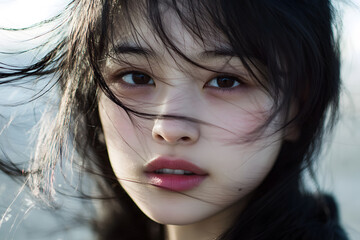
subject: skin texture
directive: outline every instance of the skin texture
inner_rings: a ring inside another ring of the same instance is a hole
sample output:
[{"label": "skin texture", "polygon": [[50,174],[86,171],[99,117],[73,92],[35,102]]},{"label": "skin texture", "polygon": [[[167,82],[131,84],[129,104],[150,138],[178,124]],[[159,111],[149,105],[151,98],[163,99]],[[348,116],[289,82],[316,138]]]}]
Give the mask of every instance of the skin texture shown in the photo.
[{"label": "skin texture", "polygon": [[[275,132],[282,120],[276,118],[254,141],[248,141],[251,132],[265,122],[271,111],[273,103],[271,99],[251,78],[237,58],[210,54],[216,49],[226,48],[226,42],[219,41],[207,44],[198,44],[171,13],[163,14],[169,24],[169,34],[180,50],[190,58],[214,71],[203,69],[189,63],[163,46],[144,23],[140,21],[136,27],[139,35],[137,42],[126,36],[121,43],[146,49],[152,53],[147,55],[131,52],[121,53],[120,57],[131,63],[131,66],[109,58],[104,66],[104,75],[115,95],[129,107],[137,111],[159,115],[164,114],[183,116],[199,120],[199,122],[176,119],[146,119],[128,114],[103,94],[99,98],[99,111],[111,164],[120,183],[137,205],[147,216],[155,221],[166,225],[168,239],[211,239],[216,237],[230,225],[237,213],[241,212],[251,197],[251,192],[261,183],[273,166],[281,146],[283,137],[283,131]],[[196,165],[209,174],[199,186],[183,192],[175,192],[150,185],[145,173],[145,165],[159,157],[166,157],[170,159],[183,159]],[[219,86],[215,78],[220,76],[229,76],[240,81],[233,81],[233,86],[225,88]],[[151,76],[146,84],[134,84],[132,70]]]}]

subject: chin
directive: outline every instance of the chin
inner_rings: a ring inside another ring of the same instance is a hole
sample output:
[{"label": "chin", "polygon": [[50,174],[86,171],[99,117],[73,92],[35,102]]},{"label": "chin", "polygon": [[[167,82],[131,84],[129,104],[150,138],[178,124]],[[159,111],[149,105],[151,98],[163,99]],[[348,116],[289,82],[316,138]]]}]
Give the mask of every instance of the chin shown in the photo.
[{"label": "chin", "polygon": [[213,204],[207,203],[201,200],[195,199],[190,196],[183,195],[181,196],[188,199],[181,201],[174,201],[174,199],[169,199],[166,201],[159,201],[149,202],[142,204],[138,204],[138,206],[149,218],[158,223],[168,225],[186,225],[195,223],[200,222],[211,217],[221,211],[222,208]]},{"label": "chin", "polygon": [[189,213],[182,214],[180,215],[176,213],[154,213],[147,215],[149,218],[158,223],[166,225],[188,225],[203,221],[204,220],[208,218],[209,216],[200,214],[200,216],[196,214],[196,215],[191,212],[187,212]]}]

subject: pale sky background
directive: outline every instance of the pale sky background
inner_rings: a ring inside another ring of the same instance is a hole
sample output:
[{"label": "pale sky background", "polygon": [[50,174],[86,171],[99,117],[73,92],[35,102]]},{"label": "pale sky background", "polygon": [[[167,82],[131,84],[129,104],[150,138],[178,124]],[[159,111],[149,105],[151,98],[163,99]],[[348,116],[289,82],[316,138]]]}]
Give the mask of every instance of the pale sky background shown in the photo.
[{"label": "pale sky background", "polygon": [[[324,160],[319,169],[320,181],[322,188],[335,194],[340,206],[342,222],[352,240],[360,239],[360,133],[360,0],[353,0],[353,5],[344,6],[342,47],[342,74],[344,82],[341,110],[341,120],[335,132],[335,136],[326,143],[328,151],[324,154]],[[0,0],[0,27],[25,27],[55,15],[67,5],[68,0]],[[21,221],[14,219],[16,215],[5,211],[2,205],[11,202],[18,191],[9,192],[10,183],[3,183],[0,177],[0,220],[3,216],[6,221],[0,230],[0,238],[20,240],[27,236],[22,228],[29,227],[33,224],[43,224],[39,218],[43,213],[25,218]],[[20,41],[19,34],[15,33],[5,37],[0,30],[0,49],[8,48],[13,50],[19,43],[22,48],[24,43]],[[10,97],[18,98],[18,92],[6,92],[5,98],[4,91],[0,91],[0,99],[6,99]],[[86,231],[79,231],[67,239],[86,239]],[[30,31],[20,38],[30,38],[34,34]],[[64,238],[60,234],[51,239],[60,240]],[[31,43],[41,42],[40,38]],[[9,40],[16,42],[9,45]],[[14,223],[10,225],[12,217]]]}]

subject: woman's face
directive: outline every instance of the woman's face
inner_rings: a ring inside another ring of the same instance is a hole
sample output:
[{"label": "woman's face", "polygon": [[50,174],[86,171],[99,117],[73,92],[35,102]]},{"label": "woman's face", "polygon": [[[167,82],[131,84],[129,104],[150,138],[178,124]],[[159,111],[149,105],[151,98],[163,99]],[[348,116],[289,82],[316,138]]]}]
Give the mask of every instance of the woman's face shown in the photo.
[{"label": "woman's face", "polygon": [[109,58],[104,69],[104,75],[109,86],[115,95],[128,107],[139,112],[160,115],[173,115],[189,118],[152,118],[148,119],[126,112],[102,94],[99,99],[99,111],[111,164],[122,186],[142,211],[152,219],[163,224],[183,225],[201,221],[224,212],[240,211],[250,195],[267,175],[275,161],[282,143],[282,130],[273,134],[282,119],[276,119],[254,140],[248,141],[251,132],[264,123],[269,115],[273,106],[273,101],[249,75],[237,57],[232,56],[225,41],[214,41],[206,46],[192,37],[175,18],[170,14],[165,16],[171,38],[181,52],[207,69],[193,65],[165,47],[142,21],[137,24],[138,38],[134,39],[123,34],[111,52],[128,63]]}]

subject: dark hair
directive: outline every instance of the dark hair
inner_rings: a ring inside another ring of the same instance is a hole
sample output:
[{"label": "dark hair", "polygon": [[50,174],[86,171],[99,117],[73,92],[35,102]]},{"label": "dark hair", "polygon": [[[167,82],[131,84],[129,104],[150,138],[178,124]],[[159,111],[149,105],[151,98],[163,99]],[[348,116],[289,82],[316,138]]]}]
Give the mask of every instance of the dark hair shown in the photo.
[{"label": "dark hair", "polygon": [[[313,178],[312,165],[320,150],[323,134],[332,128],[337,119],[340,85],[339,47],[334,35],[334,11],[330,1],[320,0],[288,1],[272,0],[263,1],[197,0],[172,1],[168,0],[129,1],[125,0],[73,0],[65,12],[61,28],[65,34],[52,50],[39,61],[29,66],[20,68],[2,65],[1,84],[19,81],[28,77],[53,75],[56,82],[51,84],[58,85],[61,95],[58,112],[53,120],[43,122],[33,162],[26,173],[30,178],[29,185],[36,196],[50,196],[53,188],[51,179],[55,166],[70,159],[92,173],[109,200],[114,205],[105,205],[110,214],[94,222],[94,226],[101,239],[159,239],[164,237],[162,226],[151,221],[138,209],[119,184],[109,163],[98,113],[97,98],[99,91],[103,91],[111,100],[131,114],[147,118],[186,118],[179,116],[160,116],[139,112],[123,104],[109,88],[102,73],[102,60],[112,54],[108,51],[114,44],[115,30],[130,31],[135,39],[139,37],[134,27],[136,17],[143,18],[166,47],[193,64],[203,67],[180,51],[167,32],[162,17],[163,7],[171,9],[191,35],[205,45],[220,35],[226,40],[232,53],[240,59],[247,70],[274,100],[275,104],[272,114],[262,128],[270,123],[272,119],[280,113],[290,114],[292,105],[298,106],[295,114],[278,129],[294,127],[299,133],[295,140],[284,142],[274,167],[263,182],[254,192],[253,199],[231,227],[218,239],[338,239],[345,236],[338,224],[334,201],[320,194],[315,197],[307,194],[301,177],[303,170],[308,169]],[[20,170],[1,162],[1,169],[9,174],[25,175]],[[68,151],[70,143],[77,153],[70,158]],[[127,209],[122,211],[114,209]]]}]

